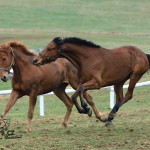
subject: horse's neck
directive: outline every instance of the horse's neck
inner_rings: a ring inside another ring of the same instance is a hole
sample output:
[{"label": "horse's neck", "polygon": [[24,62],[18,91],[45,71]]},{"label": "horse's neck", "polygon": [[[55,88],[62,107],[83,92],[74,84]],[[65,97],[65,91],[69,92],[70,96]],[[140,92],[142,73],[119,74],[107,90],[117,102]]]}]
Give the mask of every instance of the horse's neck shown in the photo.
[{"label": "horse's neck", "polygon": [[61,55],[66,58],[68,60],[78,69],[80,69],[80,68],[82,64],[80,63],[82,63],[81,58],[82,60],[82,54],[77,53],[77,52],[70,49],[71,50],[64,51],[66,52]]},{"label": "horse's neck", "polygon": [[74,57],[71,56],[73,55],[69,55],[68,53],[68,55],[66,54],[62,55],[68,60],[78,69],[80,68],[81,64],[80,59],[74,55]]},{"label": "horse's neck", "polygon": [[[86,61],[89,61],[88,57],[89,58],[93,58],[91,57],[95,55],[92,55],[95,53],[96,55],[97,51],[98,50],[93,50],[92,48],[86,47],[88,48],[84,47],[86,48],[75,46],[73,47],[68,47],[68,50],[63,54],[65,58],[69,60],[79,71],[83,65],[86,65]],[[103,54],[103,49],[102,52]],[[100,50],[99,51],[100,53]]]},{"label": "horse's neck", "polygon": [[16,51],[18,50],[14,51],[14,53],[15,55],[13,68],[15,76],[16,75],[20,75],[23,70],[28,68],[26,67],[33,64],[31,62],[33,56],[30,56],[26,54],[21,51]]}]

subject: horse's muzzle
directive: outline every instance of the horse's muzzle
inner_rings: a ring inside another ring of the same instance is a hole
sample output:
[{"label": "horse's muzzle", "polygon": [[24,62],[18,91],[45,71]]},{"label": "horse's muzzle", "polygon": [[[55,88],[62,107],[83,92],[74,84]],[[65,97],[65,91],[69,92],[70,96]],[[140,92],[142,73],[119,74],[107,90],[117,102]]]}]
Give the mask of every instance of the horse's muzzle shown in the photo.
[{"label": "horse's muzzle", "polygon": [[6,82],[11,79],[12,79],[13,75],[12,73],[9,73],[5,75],[0,79],[4,82]]},{"label": "horse's muzzle", "polygon": [[35,65],[37,65],[35,64],[39,61],[37,60],[36,59],[32,61],[32,64]]},{"label": "horse's muzzle", "polygon": [[0,79],[4,82],[7,82],[8,80],[6,76],[4,76]]},{"label": "horse's muzzle", "polygon": [[34,60],[33,60],[32,64],[36,66],[40,66],[44,64],[45,63],[40,62],[36,59]]}]

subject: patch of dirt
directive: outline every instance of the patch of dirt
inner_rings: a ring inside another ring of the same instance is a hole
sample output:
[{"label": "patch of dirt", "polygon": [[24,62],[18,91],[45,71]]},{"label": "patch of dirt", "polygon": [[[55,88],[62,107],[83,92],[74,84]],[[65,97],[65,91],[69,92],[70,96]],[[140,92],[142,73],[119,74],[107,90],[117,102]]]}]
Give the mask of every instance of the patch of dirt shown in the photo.
[{"label": "patch of dirt", "polygon": [[43,39],[47,39],[51,36],[15,36],[17,37],[13,36],[8,36],[10,37],[0,37],[0,42],[3,41],[10,41],[23,40],[36,40]]},{"label": "patch of dirt", "polygon": [[121,111],[116,115],[119,116],[128,116],[128,115],[132,116],[136,116],[138,114],[146,112],[150,112],[150,110],[146,109],[142,109],[144,110],[136,110],[132,111],[134,110],[125,111]]},{"label": "patch of dirt", "polygon": [[[150,36],[150,33],[128,33],[112,32],[114,31],[110,32],[103,32],[91,31],[93,32],[83,31],[74,32],[64,31],[57,31],[47,30],[31,29],[12,29],[0,28],[0,32],[15,33],[25,33],[25,34],[29,33],[31,35],[33,33],[46,33],[55,34],[59,34],[60,32],[65,34],[66,32],[66,34],[71,33],[88,34],[92,34],[107,35],[111,35],[132,36]],[[20,36],[22,35],[15,36],[11,35],[13,36],[2,36],[0,37],[0,41],[13,40],[33,40],[46,39],[50,38],[50,35],[42,36],[34,35],[30,36],[26,35]]]}]

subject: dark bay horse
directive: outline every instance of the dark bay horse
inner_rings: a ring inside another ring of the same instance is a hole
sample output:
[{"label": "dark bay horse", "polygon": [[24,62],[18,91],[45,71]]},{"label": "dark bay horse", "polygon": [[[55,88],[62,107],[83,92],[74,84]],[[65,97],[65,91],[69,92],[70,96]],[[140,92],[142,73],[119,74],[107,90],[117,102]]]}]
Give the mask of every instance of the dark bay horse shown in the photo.
[{"label": "dark bay horse", "polygon": [[[67,60],[63,58],[58,59],[56,62],[39,67],[33,65],[32,62],[35,55],[34,53],[28,50],[26,46],[21,43],[17,42],[9,42],[9,43],[1,45],[0,48],[0,77],[3,81],[7,81],[9,72],[11,68],[13,69],[14,73],[12,80],[12,92],[11,92],[9,100],[3,111],[2,116],[1,114],[1,119],[5,119],[4,118],[6,114],[11,108],[14,105],[18,98],[20,98],[25,95],[28,95],[30,99],[29,100],[28,120],[27,127],[27,131],[30,132],[31,130],[31,121],[33,117],[34,108],[36,103],[37,97],[39,95],[49,92],[53,91],[58,98],[63,101],[67,108],[67,111],[65,115],[64,119],[61,124],[61,127],[66,127],[72,110],[73,104],[68,96],[65,92],[66,87],[69,83],[75,90],[77,88],[79,84],[79,80],[77,77],[77,69]],[[82,108],[76,102],[76,108],[77,106],[79,112],[84,113],[89,113],[89,115],[91,115],[91,111],[86,107],[88,112],[84,112]],[[88,99],[90,97],[87,93],[83,96]]]},{"label": "dark bay horse", "polygon": [[[79,95],[82,100],[84,91],[95,89],[99,89],[106,86],[114,85],[114,88],[116,96],[116,103],[114,107],[111,111],[107,118],[102,118],[94,103],[92,99],[87,101],[91,106],[96,116],[100,121],[105,122],[106,127],[107,126],[111,125],[116,113],[122,105],[132,98],[135,85],[146,71],[147,71],[149,67],[149,63],[146,54],[136,47],[134,46],[124,46],[112,49],[107,49],[95,44],[92,42],[82,39],[74,37],[69,37],[63,39],[59,37],[55,38],[44,47],[41,53],[34,59],[33,64],[37,65],[41,65],[46,62],[51,62],[56,60],[57,58],[62,57],[68,59],[78,70],[78,75],[80,78],[80,84],[76,91],[72,97],[74,103]],[[123,92],[123,84],[130,78],[129,86],[127,92],[124,97]]]}]

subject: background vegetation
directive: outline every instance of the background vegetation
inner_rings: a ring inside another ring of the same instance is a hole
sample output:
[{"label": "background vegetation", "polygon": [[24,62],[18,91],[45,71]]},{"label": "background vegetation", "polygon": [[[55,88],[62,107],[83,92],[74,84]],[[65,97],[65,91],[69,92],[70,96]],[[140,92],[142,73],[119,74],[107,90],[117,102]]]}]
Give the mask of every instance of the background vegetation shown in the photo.
[{"label": "background vegetation", "polygon": [[[111,48],[117,47],[123,45],[134,45],[142,49],[146,53],[150,53],[150,5],[149,0],[125,0],[127,1],[119,0],[58,0],[25,0],[0,0],[0,44],[16,40],[26,44],[31,49],[38,49],[44,47],[52,38],[59,36],[65,37],[70,36],[74,36],[87,39],[101,45],[102,47]],[[150,95],[150,86],[145,86],[147,87],[136,88],[133,99],[122,107],[114,121],[114,126],[110,128],[106,128],[102,123],[96,121],[95,117],[89,118],[85,115],[78,114],[74,108],[68,128],[60,130],[56,128],[60,123],[65,112],[65,106],[54,96],[47,96],[45,102],[45,117],[39,117],[39,104],[37,103],[32,127],[34,128],[32,133],[23,133],[26,123],[26,116],[28,108],[28,97],[21,98],[8,114],[7,118],[11,118],[11,128],[15,130],[16,134],[22,135],[22,139],[14,139],[8,140],[4,139],[0,140],[0,149],[28,150],[33,149],[38,149],[45,150],[49,149],[54,150],[79,150],[126,150],[130,149],[135,150],[148,150],[150,146],[149,142],[150,140],[150,120],[149,115],[150,111],[149,107],[150,103],[149,99]],[[92,91],[91,94],[94,98],[97,106],[101,112],[104,112],[105,117],[109,112],[109,94],[108,90]],[[9,96],[0,96],[0,113],[7,102]],[[4,84],[1,80],[0,85],[0,90],[9,89],[11,88],[10,82]],[[145,74],[141,81],[145,81],[149,80],[149,74]]]}]

